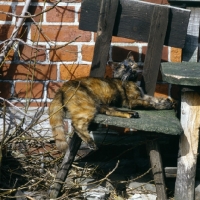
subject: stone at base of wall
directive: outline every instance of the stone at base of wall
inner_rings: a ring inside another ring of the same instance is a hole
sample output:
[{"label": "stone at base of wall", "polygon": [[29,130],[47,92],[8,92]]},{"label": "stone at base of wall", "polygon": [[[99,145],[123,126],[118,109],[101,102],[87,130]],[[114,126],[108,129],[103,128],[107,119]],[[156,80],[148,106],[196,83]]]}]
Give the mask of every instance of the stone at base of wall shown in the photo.
[{"label": "stone at base of wall", "polygon": [[27,137],[44,137],[50,140],[53,140],[51,132],[51,128],[49,124],[48,108],[46,107],[30,107],[26,112],[25,108],[19,107],[7,107],[5,113],[3,112],[3,108],[0,108],[0,140],[1,140],[4,133],[5,133],[6,137],[11,134],[16,133],[17,135],[16,130],[21,133],[24,131],[27,133]]}]

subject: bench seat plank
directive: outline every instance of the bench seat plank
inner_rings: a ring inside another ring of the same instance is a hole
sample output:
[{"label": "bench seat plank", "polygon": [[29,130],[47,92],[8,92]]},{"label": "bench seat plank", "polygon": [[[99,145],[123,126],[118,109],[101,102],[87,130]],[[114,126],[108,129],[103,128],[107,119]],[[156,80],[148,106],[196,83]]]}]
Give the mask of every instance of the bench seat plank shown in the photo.
[{"label": "bench seat plank", "polygon": [[163,76],[163,80],[169,83],[181,85],[194,86],[200,86],[200,63],[189,62],[175,63],[171,63],[168,62],[160,64],[162,65],[161,70]]},{"label": "bench seat plank", "polygon": [[[183,132],[183,130],[178,119],[178,118],[175,117],[175,113],[174,110],[151,110],[147,111],[143,110],[136,110],[139,114],[140,118],[134,118],[126,119],[128,118],[115,117],[102,114],[97,114],[93,122],[96,123],[107,125],[111,125],[121,127],[129,128],[142,131],[154,132],[173,135],[181,135]],[[67,118],[71,118],[68,115]]]}]

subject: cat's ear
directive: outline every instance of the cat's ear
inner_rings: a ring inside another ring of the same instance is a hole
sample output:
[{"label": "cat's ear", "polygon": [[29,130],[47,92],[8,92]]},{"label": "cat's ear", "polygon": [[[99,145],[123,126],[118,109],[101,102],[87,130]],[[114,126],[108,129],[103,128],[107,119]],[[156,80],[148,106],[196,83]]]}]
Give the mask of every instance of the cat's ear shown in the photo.
[{"label": "cat's ear", "polygon": [[128,59],[132,61],[134,61],[134,58],[133,53],[134,52],[130,51],[127,56]]},{"label": "cat's ear", "polygon": [[118,65],[119,63],[111,61],[108,61],[108,65],[114,70]]}]

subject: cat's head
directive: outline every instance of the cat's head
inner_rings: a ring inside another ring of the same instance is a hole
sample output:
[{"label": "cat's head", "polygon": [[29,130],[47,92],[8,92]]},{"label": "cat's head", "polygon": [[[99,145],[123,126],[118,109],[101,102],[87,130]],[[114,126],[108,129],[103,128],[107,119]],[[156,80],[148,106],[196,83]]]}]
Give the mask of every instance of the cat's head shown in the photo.
[{"label": "cat's head", "polygon": [[124,81],[128,80],[135,81],[137,77],[137,73],[138,69],[139,69],[137,64],[134,60],[134,58],[131,52],[130,52],[125,60],[119,63],[114,62],[110,63],[111,68],[112,66],[113,72],[113,76],[114,78],[118,78]]}]

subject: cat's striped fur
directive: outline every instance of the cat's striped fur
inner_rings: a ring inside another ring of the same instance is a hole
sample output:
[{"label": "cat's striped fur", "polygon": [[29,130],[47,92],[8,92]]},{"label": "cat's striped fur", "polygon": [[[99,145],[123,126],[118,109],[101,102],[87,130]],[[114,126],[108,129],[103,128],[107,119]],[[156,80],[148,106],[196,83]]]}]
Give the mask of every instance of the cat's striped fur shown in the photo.
[{"label": "cat's striped fur", "polygon": [[[96,78],[88,77],[86,78],[81,78],[65,82],[56,94],[49,108],[50,122],[57,147],[60,151],[65,151],[67,147],[66,136],[64,131],[63,120],[65,115],[65,111],[69,112],[72,122],[72,124],[76,132],[82,140],[88,144],[90,148],[95,149],[96,146],[88,131],[88,127],[97,113],[128,118],[135,117],[139,117],[137,112],[123,112],[116,109],[113,107],[126,107],[132,109],[139,107],[146,109],[171,109],[173,106],[173,102],[168,98],[158,98],[146,95],[145,96],[134,81],[126,81],[119,79],[114,79]],[[130,57],[126,59],[127,65],[122,62],[116,67],[114,67],[115,77],[117,76],[121,78],[124,74],[128,77],[137,67],[133,59]]]}]

